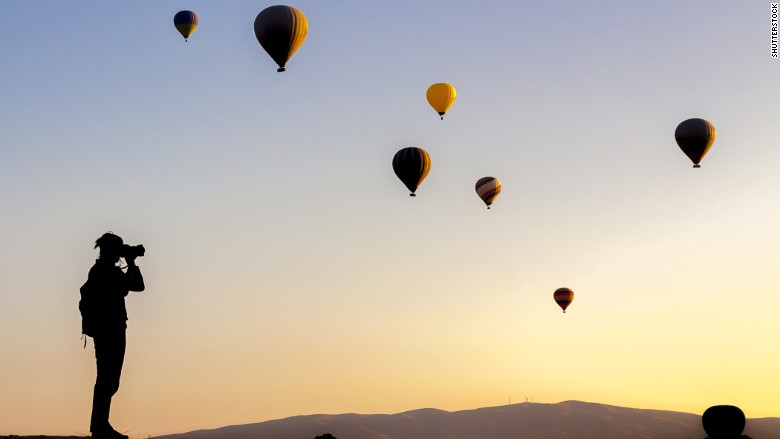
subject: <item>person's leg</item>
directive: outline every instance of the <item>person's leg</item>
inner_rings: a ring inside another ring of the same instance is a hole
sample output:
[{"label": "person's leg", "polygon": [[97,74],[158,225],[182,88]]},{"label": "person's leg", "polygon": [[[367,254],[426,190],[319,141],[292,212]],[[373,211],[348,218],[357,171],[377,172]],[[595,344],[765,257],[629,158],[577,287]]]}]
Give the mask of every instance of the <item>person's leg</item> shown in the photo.
[{"label": "person's leg", "polygon": [[112,429],[109,423],[109,418],[111,398],[118,391],[125,352],[126,343],[125,330],[99,335],[94,338],[97,371],[97,376],[93,396],[93,404],[90,431],[94,433],[103,433]]}]

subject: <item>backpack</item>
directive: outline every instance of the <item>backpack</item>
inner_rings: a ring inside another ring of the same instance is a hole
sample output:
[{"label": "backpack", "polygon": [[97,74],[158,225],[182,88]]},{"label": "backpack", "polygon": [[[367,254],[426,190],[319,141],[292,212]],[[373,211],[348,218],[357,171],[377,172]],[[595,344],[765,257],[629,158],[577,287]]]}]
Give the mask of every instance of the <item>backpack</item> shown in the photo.
[{"label": "backpack", "polygon": [[82,333],[87,336],[94,337],[97,328],[98,308],[97,298],[89,280],[80,288],[80,294],[81,298],[79,302],[79,308],[82,319]]}]

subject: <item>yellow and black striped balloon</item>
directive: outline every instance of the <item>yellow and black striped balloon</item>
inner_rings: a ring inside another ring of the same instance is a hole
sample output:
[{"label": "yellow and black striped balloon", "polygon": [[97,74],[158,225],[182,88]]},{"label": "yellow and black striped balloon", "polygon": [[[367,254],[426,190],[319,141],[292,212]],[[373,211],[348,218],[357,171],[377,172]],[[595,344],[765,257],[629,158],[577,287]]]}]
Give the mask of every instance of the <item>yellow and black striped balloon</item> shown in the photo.
[{"label": "yellow and black striped balloon", "polygon": [[554,299],[557,304],[561,307],[564,313],[573,300],[574,294],[572,290],[564,287],[565,288],[558,288],[554,293]]},{"label": "yellow and black striped balloon", "polygon": [[694,164],[693,168],[699,168],[701,161],[710,149],[714,142],[716,134],[716,130],[712,124],[704,119],[697,118],[693,118],[684,121],[678,125],[675,131],[675,139],[678,145]]},{"label": "yellow and black striped balloon", "polygon": [[191,35],[192,35],[198,26],[199,22],[198,17],[194,12],[187,10],[183,10],[175,14],[174,19],[174,25],[184,38],[186,42]]},{"label": "yellow and black striped balloon", "polygon": [[408,147],[398,151],[393,158],[392,165],[395,173],[398,177],[411,192],[410,196],[415,197],[415,192],[430,171],[431,165],[431,159],[428,153],[424,149],[415,147]]},{"label": "yellow and black striped balloon", "polygon": [[303,43],[308,33],[308,23],[304,14],[293,6],[277,5],[268,7],[259,13],[254,22],[254,29],[257,40],[263,48],[278,65],[278,72],[284,72],[286,64]]},{"label": "yellow and black striped balloon", "polygon": [[487,206],[488,210],[500,193],[502,188],[500,181],[494,177],[483,177],[476,182],[475,189],[477,194]]}]

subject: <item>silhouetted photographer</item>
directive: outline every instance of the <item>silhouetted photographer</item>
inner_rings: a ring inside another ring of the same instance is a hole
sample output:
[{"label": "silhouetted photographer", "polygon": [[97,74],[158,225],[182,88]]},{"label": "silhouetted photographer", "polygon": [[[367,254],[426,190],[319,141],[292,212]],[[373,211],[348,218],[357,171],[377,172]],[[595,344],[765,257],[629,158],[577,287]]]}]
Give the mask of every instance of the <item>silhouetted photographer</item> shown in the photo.
[{"label": "silhouetted photographer", "polygon": [[[116,431],[109,423],[109,415],[112,396],[118,391],[125,352],[126,342],[127,313],[124,299],[130,291],[140,292],[145,288],[143,278],[139,268],[135,263],[136,258],[144,255],[145,251],[143,245],[133,246],[125,245],[121,237],[109,232],[96,239],[95,248],[100,248],[100,255],[90,270],[87,281],[81,288],[81,298],[79,305],[82,317],[82,330],[84,334],[93,338],[95,350],[97,374],[94,390],[90,429],[93,438],[108,439],[125,439],[129,437]],[[126,267],[117,266],[121,258],[125,259]]]}]

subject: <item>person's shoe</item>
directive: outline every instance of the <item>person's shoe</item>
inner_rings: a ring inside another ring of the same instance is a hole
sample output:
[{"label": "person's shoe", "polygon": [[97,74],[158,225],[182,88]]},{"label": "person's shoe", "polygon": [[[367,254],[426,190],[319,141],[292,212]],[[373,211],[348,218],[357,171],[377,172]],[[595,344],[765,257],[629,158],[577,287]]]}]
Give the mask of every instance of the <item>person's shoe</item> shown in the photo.
[{"label": "person's shoe", "polygon": [[108,427],[94,431],[92,433],[92,439],[129,439],[129,436],[123,434],[119,432],[114,429],[109,425]]}]

